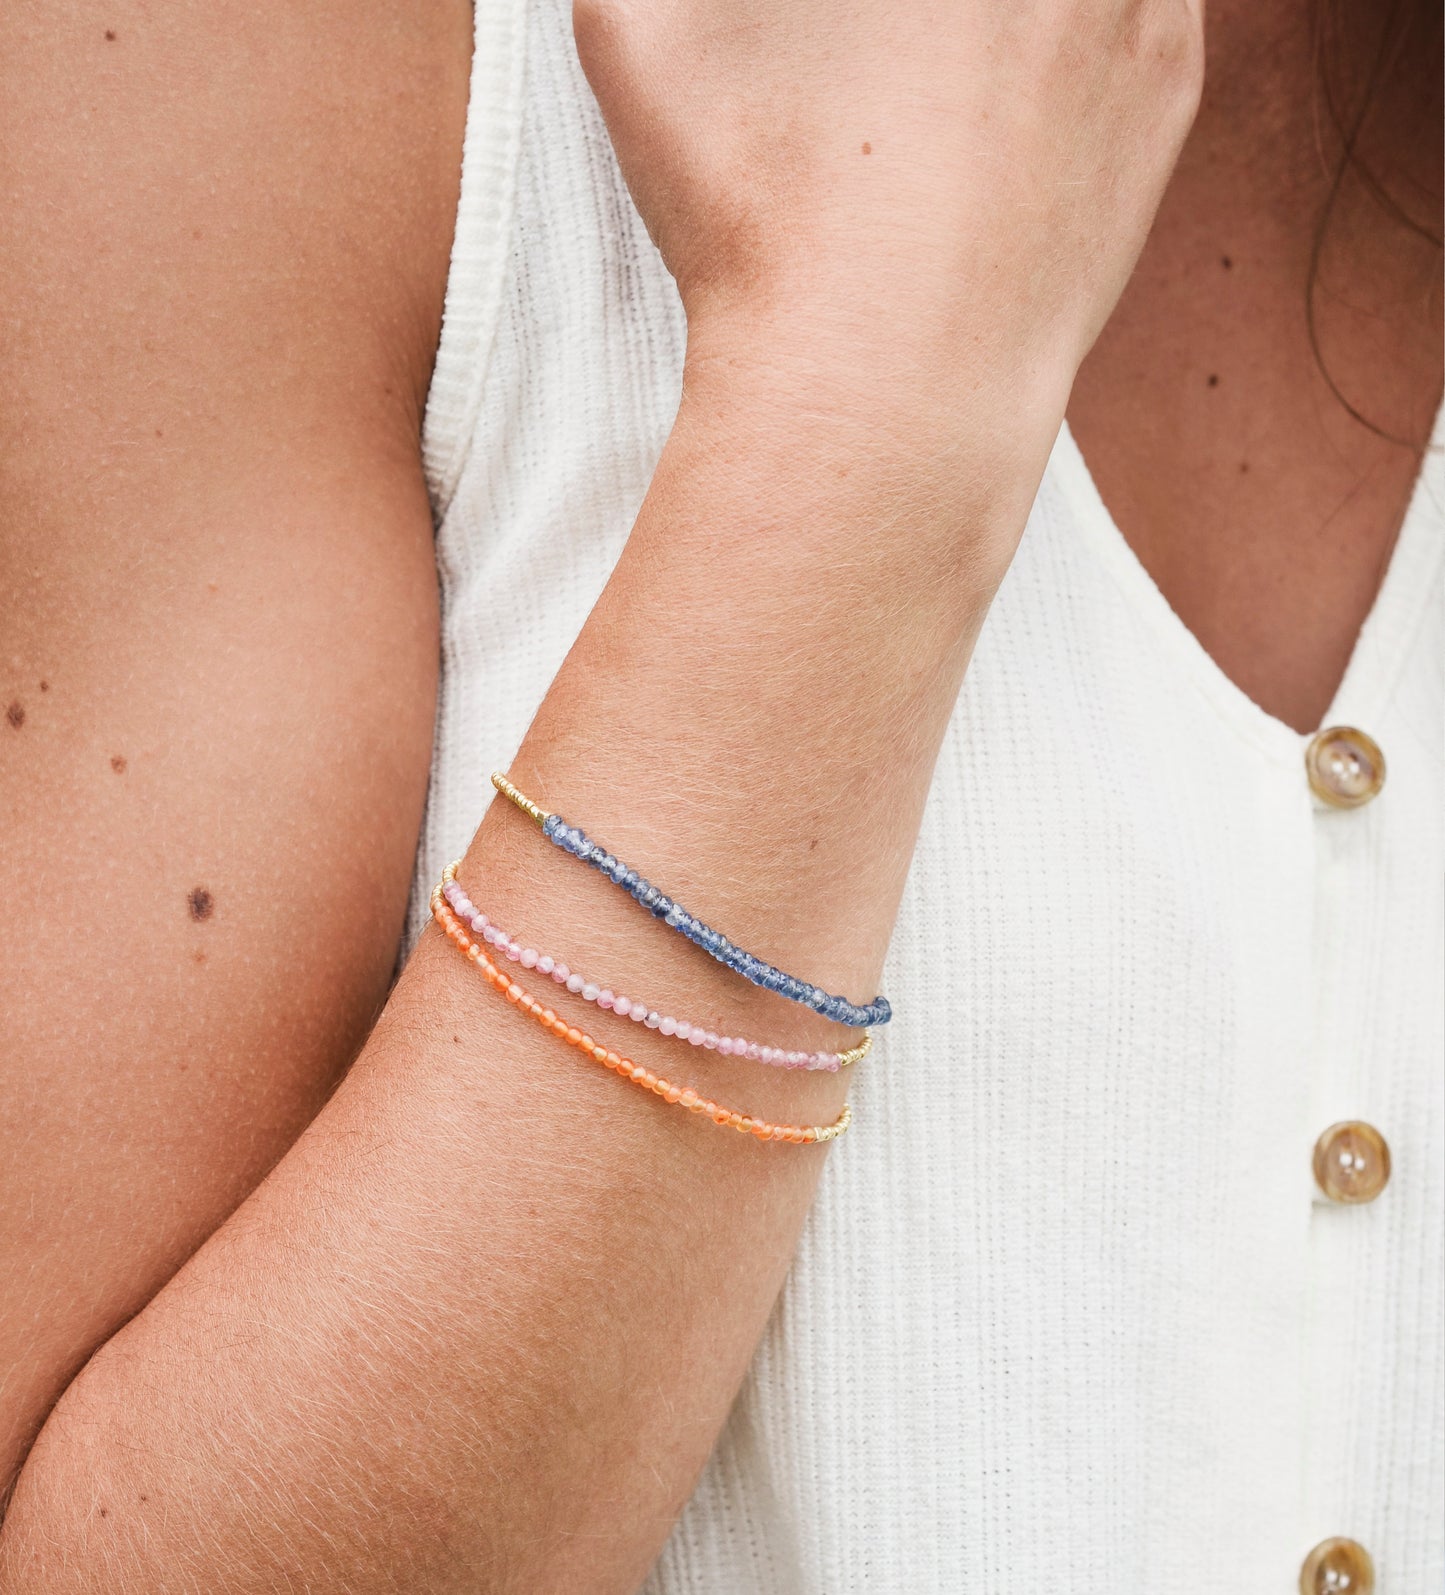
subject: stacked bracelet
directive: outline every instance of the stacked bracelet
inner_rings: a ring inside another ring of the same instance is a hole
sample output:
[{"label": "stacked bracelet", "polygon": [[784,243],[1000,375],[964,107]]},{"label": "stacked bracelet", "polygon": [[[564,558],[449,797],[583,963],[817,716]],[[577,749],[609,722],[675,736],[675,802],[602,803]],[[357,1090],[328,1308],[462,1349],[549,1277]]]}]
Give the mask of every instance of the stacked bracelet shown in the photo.
[{"label": "stacked bracelet", "polygon": [[473,941],[443,895],[446,884],[455,877],[456,864],[452,864],[431,896],[431,912],[449,939],[476,966],[491,986],[553,1033],[605,1067],[667,1101],[705,1115],[718,1125],[756,1136],[759,1140],[809,1144],[829,1142],[846,1132],[851,1121],[851,1108],[845,1104],[837,1119],[828,1125],[776,1124],[739,1113],[700,1096],[693,1088],[681,1087],[595,1041],[591,1036],[572,1026],[522,988],[491,961],[481,945]]},{"label": "stacked bracelet", "polygon": [[861,1029],[886,1024],[892,1014],[887,1000],[881,996],[861,1007],[790,975],[736,946],[638,875],[639,874],[557,815],[548,813],[518,790],[503,774],[493,773],[492,780],[495,789],[535,821],[555,846],[599,870],[649,911],[720,962],[754,984],[807,1007],[836,1022]]},{"label": "stacked bracelet", "polygon": [[464,925],[510,960],[550,978],[584,1000],[659,1032],[724,1055],[742,1057],[777,1067],[834,1071],[862,1060],[871,1048],[872,1038],[866,1032],[860,1043],[845,1051],[806,1051],[775,1048],[724,1035],[656,1011],[646,1003],[615,994],[610,988],[587,979],[564,963],[519,943],[480,911],[453,877],[443,877],[443,896]]}]

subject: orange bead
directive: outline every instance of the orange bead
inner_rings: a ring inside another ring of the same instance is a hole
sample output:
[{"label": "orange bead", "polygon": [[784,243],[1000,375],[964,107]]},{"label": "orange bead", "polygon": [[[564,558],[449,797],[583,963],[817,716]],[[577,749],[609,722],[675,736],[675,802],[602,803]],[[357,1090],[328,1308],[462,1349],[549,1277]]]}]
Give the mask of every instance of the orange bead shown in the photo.
[{"label": "orange bead", "polygon": [[582,1032],[575,1027],[569,1026],[566,1030],[566,1038],[573,1046],[580,1045],[582,1037]]}]

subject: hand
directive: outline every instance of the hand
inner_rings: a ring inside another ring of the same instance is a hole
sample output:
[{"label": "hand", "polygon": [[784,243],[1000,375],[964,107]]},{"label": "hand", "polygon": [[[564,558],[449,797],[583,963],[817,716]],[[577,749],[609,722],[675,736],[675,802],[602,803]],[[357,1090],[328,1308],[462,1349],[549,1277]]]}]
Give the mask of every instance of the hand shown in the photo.
[{"label": "hand", "polygon": [[957,374],[960,392],[1036,368],[1062,409],[1070,381],[1127,280],[1196,107],[1202,75],[1202,0],[966,0],[950,7],[898,0],[575,0],[576,43],[636,203],[678,284],[694,336],[710,321],[766,324],[769,338],[801,320],[812,350],[820,337],[861,352],[870,371],[901,353],[912,370],[941,359]]}]

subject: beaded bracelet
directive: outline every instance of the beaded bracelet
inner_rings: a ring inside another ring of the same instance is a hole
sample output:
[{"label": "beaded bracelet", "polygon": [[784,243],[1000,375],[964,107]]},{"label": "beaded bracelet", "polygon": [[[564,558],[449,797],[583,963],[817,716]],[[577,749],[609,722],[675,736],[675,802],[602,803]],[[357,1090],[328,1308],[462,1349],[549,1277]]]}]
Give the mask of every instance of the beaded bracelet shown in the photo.
[{"label": "beaded bracelet", "polygon": [[517,789],[504,774],[494,773],[491,778],[495,789],[535,821],[555,846],[599,870],[656,917],[677,930],[708,954],[754,984],[807,1007],[836,1022],[860,1029],[887,1023],[891,1017],[891,1006],[881,995],[862,1007],[789,975],[740,948],[688,912],[595,842],[554,814],[547,813]]},{"label": "beaded bracelet", "polygon": [[[718,1126],[737,1130],[765,1141],[780,1141],[795,1144],[816,1144],[832,1141],[846,1132],[852,1119],[851,1107],[845,1104],[836,1120],[826,1125],[776,1124],[736,1112],[701,1096],[694,1088],[678,1086],[632,1060],[605,1047],[542,1004],[494,964],[479,944],[474,942],[444,899],[442,884],[431,895],[431,912],[444,932],[491,985],[553,1033],[600,1064],[667,1101],[710,1118]],[[448,872],[454,876],[456,865],[451,865]]]},{"label": "beaded bracelet", "polygon": [[462,923],[512,961],[549,977],[586,1001],[666,1035],[727,1056],[745,1057],[771,1066],[835,1072],[861,1061],[871,1049],[872,1036],[866,1032],[859,1044],[845,1051],[805,1051],[774,1048],[723,1035],[661,1013],[642,1002],[621,996],[571,970],[567,964],[521,944],[479,910],[454,878],[444,876],[442,887],[444,897]]}]

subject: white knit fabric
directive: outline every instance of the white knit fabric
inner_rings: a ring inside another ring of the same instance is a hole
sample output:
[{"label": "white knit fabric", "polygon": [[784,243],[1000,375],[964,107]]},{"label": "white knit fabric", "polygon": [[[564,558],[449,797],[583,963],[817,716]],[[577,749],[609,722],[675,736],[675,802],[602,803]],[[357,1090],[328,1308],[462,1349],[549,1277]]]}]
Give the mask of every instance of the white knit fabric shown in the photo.
[{"label": "white knit fabric", "polygon": [[[854,1084],[854,1132],[833,1151],[791,1275],[717,1450],[646,1586],[649,1595],[847,1595],[851,1591],[1293,1595],[1305,1552],[1326,1535],[1352,1535],[1374,1554],[1382,1595],[1426,1595],[1445,1581],[1445,1340],[1442,1336],[1442,952],[1445,477],[1432,459],[1328,723],[1358,724],[1382,744],[1390,774],[1380,799],[1353,813],[1318,808],[1306,787],[1302,738],[1245,700],[1176,619],[1113,525],[1066,430],[1059,440],[1017,561],[994,606],[945,741],[886,974],[897,1017]],[[630,203],[573,52],[565,0],[480,0],[472,111],[443,343],[425,427],[444,594],[444,663],[436,759],[411,930],[443,862],[458,854],[619,552],[676,408],[684,326],[674,292]],[[1311,1146],[1322,1127],[1345,1117],[1369,1120],[1390,1140],[1395,1173],[1382,1198],[1364,1208],[1325,1205],[1310,1179]]]}]

